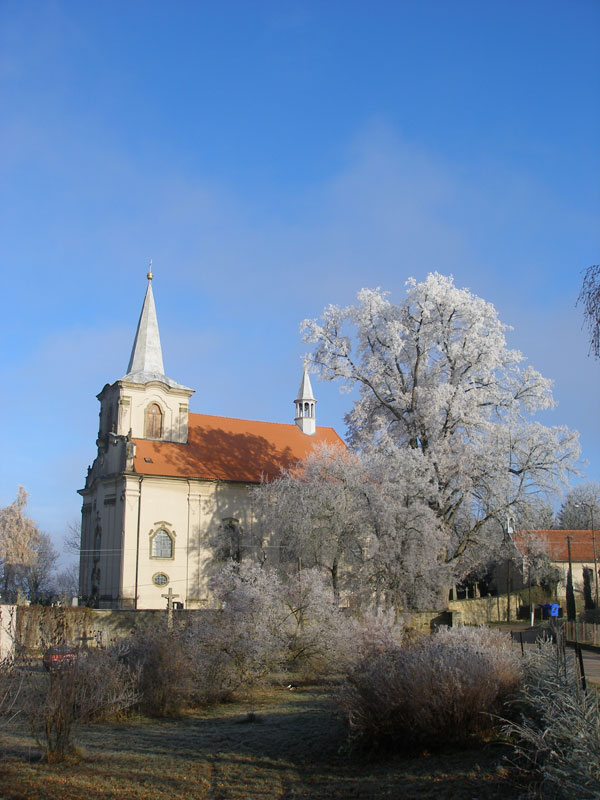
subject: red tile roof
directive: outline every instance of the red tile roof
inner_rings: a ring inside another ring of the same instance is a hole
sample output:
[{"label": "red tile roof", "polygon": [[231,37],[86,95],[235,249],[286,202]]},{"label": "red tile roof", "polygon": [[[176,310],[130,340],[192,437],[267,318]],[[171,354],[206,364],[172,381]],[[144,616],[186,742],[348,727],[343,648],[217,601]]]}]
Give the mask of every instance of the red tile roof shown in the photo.
[{"label": "red tile roof", "polygon": [[[568,562],[568,548],[567,537],[571,537],[571,558],[573,562],[593,563],[594,557],[592,530],[526,530],[517,533],[515,540],[518,547],[522,550],[527,549],[519,544],[519,533],[524,537],[531,536],[544,540],[547,544],[547,552],[551,561],[560,562]],[[596,554],[600,558],[600,531],[594,530],[596,541]]]},{"label": "red tile roof", "polygon": [[311,436],[302,433],[296,425],[255,421],[190,413],[188,443],[184,444],[140,439],[134,439],[136,446],[134,469],[139,474],[257,483],[261,481],[261,476],[272,478],[278,475],[281,467],[290,467],[307,456],[314,447],[323,444],[346,447],[333,428],[321,427]]}]

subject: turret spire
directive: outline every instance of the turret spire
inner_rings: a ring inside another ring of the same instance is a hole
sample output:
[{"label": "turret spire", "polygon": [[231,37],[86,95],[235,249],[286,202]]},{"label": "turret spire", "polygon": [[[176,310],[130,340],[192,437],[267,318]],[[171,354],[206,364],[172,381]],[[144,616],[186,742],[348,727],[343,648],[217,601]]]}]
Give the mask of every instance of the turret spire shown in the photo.
[{"label": "turret spire", "polygon": [[316,431],[316,427],[315,406],[317,401],[314,396],[308,372],[305,365],[303,369],[303,373],[297,397],[295,401],[296,411],[295,422],[302,432],[308,435],[313,435]]}]

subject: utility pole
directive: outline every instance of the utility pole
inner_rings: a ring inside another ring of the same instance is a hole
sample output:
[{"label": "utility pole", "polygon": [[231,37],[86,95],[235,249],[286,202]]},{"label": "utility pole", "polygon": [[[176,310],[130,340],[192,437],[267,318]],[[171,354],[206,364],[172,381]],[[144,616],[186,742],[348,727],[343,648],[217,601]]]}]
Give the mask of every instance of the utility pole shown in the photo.
[{"label": "utility pole", "polygon": [[567,615],[568,621],[573,621],[575,624],[575,642],[577,642],[576,608],[574,593],[572,569],[571,544],[571,537],[567,535],[568,557],[569,567],[567,579],[566,597],[567,607]]},{"label": "utility pole", "polygon": [[596,609],[598,609],[599,597],[598,565],[597,562],[596,541],[595,536],[594,521],[593,508],[594,507],[590,506],[590,511],[591,519],[593,551],[594,563],[595,589],[595,603]]},{"label": "utility pole", "polygon": [[179,594],[174,594],[172,588],[169,588],[167,593],[160,595],[167,599],[167,626],[170,630],[173,626],[173,606],[174,598],[179,597]]}]

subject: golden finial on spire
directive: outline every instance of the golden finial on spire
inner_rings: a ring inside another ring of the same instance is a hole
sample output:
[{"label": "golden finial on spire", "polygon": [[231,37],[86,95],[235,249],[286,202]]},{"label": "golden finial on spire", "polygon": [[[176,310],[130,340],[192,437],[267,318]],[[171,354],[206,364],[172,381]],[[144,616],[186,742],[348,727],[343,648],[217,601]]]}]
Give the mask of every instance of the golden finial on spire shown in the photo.
[{"label": "golden finial on spire", "polygon": [[147,278],[150,282],[151,281],[153,277],[152,268],[152,259],[150,259],[149,264],[149,270],[147,274]]}]

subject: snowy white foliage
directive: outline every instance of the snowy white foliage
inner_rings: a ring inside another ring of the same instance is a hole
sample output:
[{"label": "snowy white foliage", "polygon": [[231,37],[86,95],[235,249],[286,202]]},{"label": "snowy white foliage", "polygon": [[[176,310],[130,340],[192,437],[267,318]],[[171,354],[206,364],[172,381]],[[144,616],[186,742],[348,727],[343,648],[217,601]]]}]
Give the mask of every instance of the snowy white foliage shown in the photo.
[{"label": "snowy white foliage", "polygon": [[427,495],[427,479],[422,470],[423,460],[409,450],[404,458],[397,458],[398,450],[388,455],[376,452],[352,454],[341,448],[322,447],[313,451],[297,469],[284,471],[279,479],[258,488],[253,499],[264,526],[277,531],[281,542],[281,560],[295,567],[299,558],[306,567],[319,567],[330,577],[334,594],[343,601],[349,596],[369,607],[374,597],[377,604],[402,605],[406,607],[424,607],[433,605],[439,579],[445,568],[438,560],[439,544],[444,541],[445,532],[430,504],[434,497]]},{"label": "snowy white foliage", "polygon": [[48,548],[44,545],[49,544],[49,540],[42,540],[40,532],[33,521],[27,517],[25,513],[28,495],[24,487],[19,486],[17,498],[12,504],[0,510],[0,574],[2,579],[1,590],[3,601],[10,601],[15,599],[17,590],[26,588],[25,573],[30,573],[35,569],[38,558],[38,550],[43,554]]},{"label": "snowy white foliage", "polygon": [[401,645],[404,637],[403,628],[393,609],[375,608],[377,609],[367,609],[362,616],[351,621],[354,662],[374,658],[389,650]]},{"label": "snowy white foliage", "polygon": [[207,651],[212,650],[222,661],[221,667],[238,685],[249,684],[282,665],[286,641],[283,625],[284,613],[281,600],[283,591],[279,577],[274,571],[264,569],[252,562],[243,563],[227,562],[211,581],[211,591],[222,612],[205,632]]},{"label": "snowy white foliage", "polygon": [[589,800],[600,797],[600,716],[596,692],[584,692],[580,684],[573,652],[564,653],[550,642],[541,642],[538,649],[530,655],[525,683],[521,694],[515,704],[519,716],[505,726],[505,732],[513,740],[516,759],[515,765],[538,778],[541,797]]},{"label": "snowy white foliage", "polygon": [[[359,387],[360,395],[348,417],[350,441],[357,452],[369,455],[376,452],[392,465],[403,495],[411,500],[410,523],[417,517],[416,506],[436,520],[430,532],[439,573],[438,586],[446,585],[450,576],[458,579],[489,556],[491,546],[502,538],[502,523],[533,497],[554,492],[574,467],[579,454],[578,435],[564,427],[547,427],[532,419],[535,412],[554,407],[550,381],[524,362],[521,352],[507,348],[506,329],[493,306],[465,289],[455,287],[452,278],[433,273],[420,283],[408,280],[406,301],[395,306],[383,291],[364,289],[358,294],[358,305],[341,308],[329,305],[320,320],[304,320],[304,340],[315,345],[311,361],[324,379],[337,380],[346,388]],[[415,524],[412,539],[428,526],[424,520]]]},{"label": "snowy white foliage", "polygon": [[600,265],[593,265],[588,267],[584,274],[584,278],[580,294],[577,302],[582,304],[584,312],[584,323],[588,328],[590,340],[590,351],[596,358],[600,358]]}]

